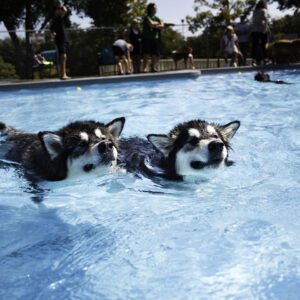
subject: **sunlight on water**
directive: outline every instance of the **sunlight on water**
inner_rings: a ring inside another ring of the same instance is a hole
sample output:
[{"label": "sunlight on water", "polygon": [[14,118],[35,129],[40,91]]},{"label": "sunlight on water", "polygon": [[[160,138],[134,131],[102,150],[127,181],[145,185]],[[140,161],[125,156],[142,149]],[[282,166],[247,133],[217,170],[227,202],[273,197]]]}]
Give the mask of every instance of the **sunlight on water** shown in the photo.
[{"label": "sunlight on water", "polygon": [[122,135],[126,137],[134,135],[143,137],[151,133],[166,133],[179,122],[197,118],[224,124],[234,120],[241,120],[241,126],[232,141],[230,158],[236,162],[232,167],[205,171],[200,178],[190,178],[184,182],[173,182],[136,177],[121,171],[103,174],[94,173],[57,182],[41,182],[37,188],[24,179],[22,169],[0,161],[0,223],[0,299],[298,299],[300,294],[300,184],[300,134],[300,71],[270,72],[271,78],[289,81],[292,85],[263,84],[253,81],[254,73],[202,76],[196,80],[181,80],[84,86],[80,90],[75,87],[0,93],[0,121],[26,131],[55,130],[74,120],[93,119],[106,123],[117,117],[126,116],[126,123]]}]

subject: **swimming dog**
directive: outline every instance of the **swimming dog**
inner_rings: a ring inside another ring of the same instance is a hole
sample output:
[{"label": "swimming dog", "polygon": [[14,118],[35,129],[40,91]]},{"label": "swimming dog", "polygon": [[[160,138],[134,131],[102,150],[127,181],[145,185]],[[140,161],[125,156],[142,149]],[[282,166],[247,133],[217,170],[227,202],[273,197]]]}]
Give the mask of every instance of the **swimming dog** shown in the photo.
[{"label": "swimming dog", "polygon": [[172,180],[182,180],[189,175],[200,175],[203,169],[230,165],[234,162],[228,160],[228,153],[231,148],[230,143],[231,138],[234,136],[240,125],[240,121],[234,121],[225,125],[221,125],[207,122],[202,120],[193,120],[178,125],[167,134],[149,134],[146,139],[136,137],[120,140],[120,150],[119,154],[120,164],[130,172],[139,173],[148,177],[157,176]]},{"label": "swimming dog", "polygon": [[269,83],[282,84],[290,84],[290,83],[280,80],[272,80],[270,79],[270,75],[266,73],[262,72],[257,72],[254,77],[255,80],[261,82]]},{"label": "swimming dog", "polygon": [[71,123],[57,131],[42,131],[37,134],[28,133],[19,131],[0,122],[0,153],[3,159],[19,163],[31,174],[35,174],[44,179],[54,181],[62,180],[75,173],[82,172],[86,173],[94,170],[98,170],[116,165],[118,149],[118,139],[123,129],[126,118],[122,117],[113,120],[107,124],[93,121],[78,121]]}]

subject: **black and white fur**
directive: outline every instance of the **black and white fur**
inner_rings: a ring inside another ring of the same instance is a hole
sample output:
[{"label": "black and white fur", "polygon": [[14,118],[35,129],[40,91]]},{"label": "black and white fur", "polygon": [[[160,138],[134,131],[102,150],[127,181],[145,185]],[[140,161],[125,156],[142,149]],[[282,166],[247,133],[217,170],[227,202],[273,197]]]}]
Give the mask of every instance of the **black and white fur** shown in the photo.
[{"label": "black and white fur", "polygon": [[147,176],[158,176],[175,180],[182,180],[185,176],[194,175],[200,175],[204,168],[212,167],[227,166],[233,164],[228,159],[228,153],[230,149],[230,139],[234,136],[240,125],[240,121],[234,121],[224,125],[220,125],[200,120],[193,120],[178,125],[167,134],[149,134],[147,137],[148,141],[137,137],[126,139],[121,139],[120,144],[120,161],[127,170],[134,172],[145,174]]},{"label": "black and white fur", "polygon": [[95,170],[107,169],[111,166],[115,166],[117,161],[118,147],[118,139],[123,129],[126,118],[122,117],[113,120],[107,124],[93,121],[79,121],[71,123],[57,131],[43,131],[35,134],[19,131],[0,122],[0,158],[20,163],[30,173],[37,175],[43,179],[55,181],[64,179],[77,173],[88,172]]}]

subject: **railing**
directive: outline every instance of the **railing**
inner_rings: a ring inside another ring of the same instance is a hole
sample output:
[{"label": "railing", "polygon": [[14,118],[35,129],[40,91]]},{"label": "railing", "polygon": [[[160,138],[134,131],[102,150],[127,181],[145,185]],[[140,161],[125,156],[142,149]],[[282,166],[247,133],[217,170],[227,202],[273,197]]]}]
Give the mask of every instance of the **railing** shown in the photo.
[{"label": "railing", "polygon": [[[195,69],[204,69],[217,68],[221,68],[225,67],[225,63],[224,59],[220,58],[216,59],[214,58],[210,58],[208,59],[194,59],[194,63]],[[181,70],[186,69],[185,65],[183,61],[179,61],[177,64],[177,68],[175,68],[175,64],[173,60],[171,59],[161,59],[159,63],[159,70],[163,72],[166,71],[170,71]],[[100,76],[105,76],[116,75],[116,71],[117,71],[116,67],[113,65],[108,65],[104,66],[101,66],[101,71],[98,73],[102,75]],[[251,61],[251,59],[247,59],[247,65],[250,65]],[[191,69],[192,68],[188,65],[187,69]]]}]

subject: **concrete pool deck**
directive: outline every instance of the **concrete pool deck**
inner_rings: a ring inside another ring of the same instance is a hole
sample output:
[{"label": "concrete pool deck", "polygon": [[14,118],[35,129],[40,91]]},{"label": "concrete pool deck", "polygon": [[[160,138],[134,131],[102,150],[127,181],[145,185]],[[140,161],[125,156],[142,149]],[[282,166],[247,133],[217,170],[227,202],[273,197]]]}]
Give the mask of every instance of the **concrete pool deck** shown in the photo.
[{"label": "concrete pool deck", "polygon": [[114,83],[143,81],[173,79],[182,79],[186,78],[195,79],[202,75],[212,75],[225,73],[233,73],[248,72],[262,70],[266,71],[281,70],[287,70],[300,69],[300,63],[296,64],[284,65],[269,65],[261,67],[255,67],[249,66],[234,68],[215,68],[196,70],[185,70],[151,73],[147,73],[118,76],[101,76],[78,78],[73,78],[68,80],[52,79],[48,79],[6,83],[6,82],[0,83],[0,91],[13,91],[25,89],[37,89],[72,86],[81,86],[95,84]]}]

